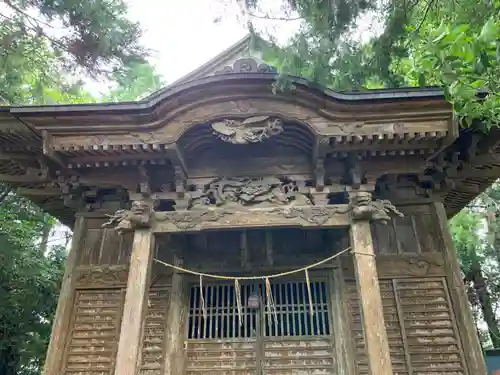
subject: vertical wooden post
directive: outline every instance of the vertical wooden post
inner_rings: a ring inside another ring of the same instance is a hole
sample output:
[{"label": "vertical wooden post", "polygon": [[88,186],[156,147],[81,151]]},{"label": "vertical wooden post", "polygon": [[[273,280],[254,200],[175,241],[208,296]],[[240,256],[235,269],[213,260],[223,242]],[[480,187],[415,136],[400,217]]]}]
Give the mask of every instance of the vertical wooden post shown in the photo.
[{"label": "vertical wooden post", "polygon": [[70,251],[66,261],[65,270],[62,282],[54,321],[43,373],[45,375],[58,375],[62,373],[62,362],[66,345],[69,328],[69,324],[73,309],[75,293],[75,282],[76,274],[75,269],[77,265],[80,245],[85,229],[85,219],[82,215],[76,219]]},{"label": "vertical wooden post", "polygon": [[382,301],[377,272],[373,245],[372,240],[370,222],[367,220],[355,220],[351,226],[351,244],[354,255],[354,262],[358,293],[360,300],[362,322],[370,372],[373,375],[393,375],[386,329],[383,312]]},{"label": "vertical wooden post", "polygon": [[355,375],[355,363],[353,342],[351,326],[351,318],[346,308],[347,301],[346,300],[347,296],[345,292],[345,282],[343,274],[342,262],[339,256],[334,262],[330,283],[332,288],[332,316],[334,331],[333,333],[335,342],[336,372],[340,375]]},{"label": "vertical wooden post", "polygon": [[[183,374],[185,356],[184,349],[185,333],[184,329],[187,312],[187,308],[185,288],[186,288],[185,279],[185,275],[175,269],[172,276],[171,295],[167,318],[166,346],[165,357],[164,375],[174,375]],[[174,255],[174,264],[178,266],[182,266],[183,260]]]},{"label": "vertical wooden post", "polygon": [[151,271],[153,242],[153,234],[151,230],[147,229],[139,229],[135,231],[126,292],[116,362],[115,375],[135,375],[140,356],[141,343],[143,322],[147,308],[148,289]]},{"label": "vertical wooden post", "polygon": [[454,248],[451,235],[449,231],[446,212],[443,203],[439,202],[434,203],[435,212],[441,233],[442,247],[444,258],[447,284],[462,344],[465,358],[465,363],[467,367],[469,375],[487,375],[487,370],[472,313],[462,278],[457,256]]}]

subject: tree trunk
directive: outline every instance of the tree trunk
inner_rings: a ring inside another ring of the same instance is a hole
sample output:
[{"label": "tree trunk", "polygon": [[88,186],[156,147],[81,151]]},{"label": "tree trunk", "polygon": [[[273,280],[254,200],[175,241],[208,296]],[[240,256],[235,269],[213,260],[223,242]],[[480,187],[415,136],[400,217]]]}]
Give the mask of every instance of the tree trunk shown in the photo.
[{"label": "tree trunk", "polygon": [[490,295],[486,285],[486,280],[480,268],[476,268],[472,272],[471,279],[473,283],[483,315],[483,316],[488,328],[488,332],[491,339],[492,343],[495,348],[500,348],[500,331],[498,326],[498,322],[495,315],[492,305]]},{"label": "tree trunk", "polygon": [[52,229],[52,224],[48,222],[47,221],[44,225],[42,234],[41,239],[40,248],[43,254],[46,254],[48,248],[48,244],[50,233]]}]

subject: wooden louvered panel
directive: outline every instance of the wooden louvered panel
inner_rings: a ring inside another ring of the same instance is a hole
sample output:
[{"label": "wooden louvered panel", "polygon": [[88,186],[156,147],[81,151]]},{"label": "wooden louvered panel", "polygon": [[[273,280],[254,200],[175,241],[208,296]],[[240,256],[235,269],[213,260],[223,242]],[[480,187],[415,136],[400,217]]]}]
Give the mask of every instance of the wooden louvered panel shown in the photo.
[{"label": "wooden louvered panel", "polygon": [[264,342],[264,353],[262,363],[263,375],[311,375],[330,374],[335,372],[335,367],[332,348],[332,341],[330,336],[318,337],[297,337],[293,339],[288,338],[268,340],[267,338]]},{"label": "wooden louvered panel", "polygon": [[257,373],[256,350],[256,339],[226,339],[224,340],[206,340],[188,341],[186,365],[186,375],[253,375]]},{"label": "wooden louvered panel", "polygon": [[[404,375],[408,374],[408,370],[406,360],[402,334],[392,282],[387,280],[381,280],[380,283],[385,322],[388,336],[392,366],[394,375]],[[357,366],[360,374],[368,374],[369,372],[361,318],[359,299],[355,282],[351,281],[347,283],[350,304],[349,305]]]},{"label": "wooden louvered panel", "polygon": [[123,305],[123,294],[121,289],[109,289],[107,290],[76,291],[73,319],[69,335],[69,343],[66,355],[65,375],[108,375],[113,374],[120,327],[120,323]]},{"label": "wooden louvered panel", "polygon": [[149,296],[147,312],[144,324],[142,347],[142,353],[141,362],[139,370],[139,375],[160,375],[163,373],[164,359],[164,353],[166,322],[166,317],[169,299],[169,290],[154,290],[149,292]]},{"label": "wooden louvered panel", "polygon": [[446,285],[444,279],[406,279],[395,281],[395,285],[407,342],[409,360],[414,375],[439,375],[446,374],[461,375],[465,374],[457,331],[454,323],[451,306],[448,298]]}]

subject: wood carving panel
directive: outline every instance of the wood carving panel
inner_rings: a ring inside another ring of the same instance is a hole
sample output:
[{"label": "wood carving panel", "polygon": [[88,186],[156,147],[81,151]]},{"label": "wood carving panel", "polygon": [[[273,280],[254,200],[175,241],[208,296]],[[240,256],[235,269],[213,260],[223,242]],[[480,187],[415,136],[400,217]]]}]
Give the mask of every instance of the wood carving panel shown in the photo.
[{"label": "wood carving panel", "polygon": [[[379,255],[376,257],[377,271],[379,278],[384,279],[416,277],[433,277],[445,275],[444,260],[441,254],[417,254],[415,255]],[[343,256],[341,260],[344,274],[350,277],[354,277],[354,265],[351,257]]]},{"label": "wood carving panel", "polygon": [[170,293],[168,289],[150,290],[148,298],[148,306],[147,313],[144,324],[142,343],[142,352],[141,361],[139,369],[139,375],[163,375],[165,344],[165,335],[167,324],[167,310],[169,301]]},{"label": "wood carving panel", "polygon": [[128,265],[110,265],[108,266],[81,266],[76,268],[76,274],[77,272],[76,280],[77,288],[92,288],[124,286],[127,284],[128,272]]},{"label": "wood carving panel", "polygon": [[[408,366],[406,361],[402,330],[398,314],[393,286],[391,281],[380,281],[380,289],[381,291],[384,315],[389,343],[390,353],[393,371],[394,375],[401,375],[408,374]],[[369,374],[368,362],[367,358],[362,325],[359,298],[357,291],[356,285],[354,281],[347,281],[347,290],[349,301],[349,311],[351,318],[351,326],[354,345],[355,360],[360,375]]]},{"label": "wood carving panel", "polygon": [[73,318],[69,333],[69,344],[66,351],[65,375],[112,375],[114,371],[116,352],[118,343],[124,293],[121,289],[107,289],[109,290],[76,291],[76,296],[73,314]]}]

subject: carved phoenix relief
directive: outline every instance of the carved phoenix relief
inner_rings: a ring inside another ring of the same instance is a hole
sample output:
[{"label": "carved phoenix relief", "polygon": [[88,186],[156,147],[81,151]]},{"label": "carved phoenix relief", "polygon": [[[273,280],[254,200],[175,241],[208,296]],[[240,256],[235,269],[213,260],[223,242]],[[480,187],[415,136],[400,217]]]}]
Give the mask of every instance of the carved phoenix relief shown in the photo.
[{"label": "carved phoenix relief", "polygon": [[281,119],[268,116],[255,116],[244,119],[225,119],[211,123],[213,134],[223,141],[234,144],[243,144],[258,143],[284,132],[283,123]]},{"label": "carved phoenix relief", "polygon": [[223,206],[236,207],[240,206],[257,207],[268,207],[288,205],[301,206],[313,204],[311,200],[306,194],[300,192],[296,182],[275,177],[268,177],[264,178],[217,178],[204,186],[203,190],[192,194],[189,209],[195,209],[206,208],[206,206]]}]

